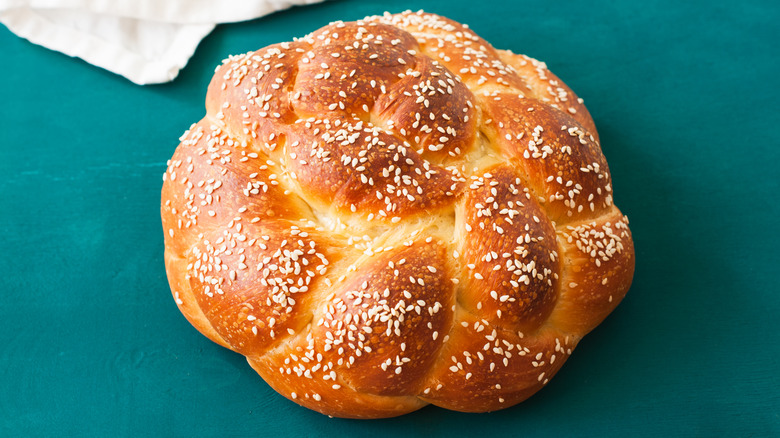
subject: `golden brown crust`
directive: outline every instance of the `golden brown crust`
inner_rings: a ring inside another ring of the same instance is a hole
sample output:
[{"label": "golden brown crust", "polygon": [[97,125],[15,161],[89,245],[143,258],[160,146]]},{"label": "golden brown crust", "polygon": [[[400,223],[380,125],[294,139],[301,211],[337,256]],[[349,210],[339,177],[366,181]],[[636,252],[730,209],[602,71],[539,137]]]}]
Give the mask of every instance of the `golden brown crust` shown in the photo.
[{"label": "golden brown crust", "polygon": [[217,68],[208,90],[205,117],[184,134],[164,176],[161,207],[167,273],[175,301],[186,318],[209,339],[246,356],[252,367],[278,392],[297,403],[331,416],[374,419],[405,414],[430,403],[458,411],[480,412],[506,408],[531,396],[552,378],[580,340],[613,310],[631,286],[635,256],[627,220],[612,202],[611,178],[592,120],[581,100],[539,61],[493,48],[464,25],[430,14],[409,12],[329,25],[301,39],[229,58]]},{"label": "golden brown crust", "polygon": [[291,127],[286,146],[289,172],[310,204],[330,204],[340,215],[357,215],[366,220],[383,220],[410,215],[451,203],[459,190],[460,183],[450,172],[425,160],[406,143],[383,129],[356,120],[305,119]]},{"label": "golden brown crust", "polygon": [[528,335],[521,332],[503,330],[491,325],[486,321],[465,312],[456,316],[456,322],[431,374],[431,378],[421,395],[424,400],[441,407],[466,412],[486,412],[505,408],[524,400],[547,384],[568,357],[577,340],[561,334],[556,330],[541,330]]},{"label": "golden brown crust", "polygon": [[563,226],[556,230],[564,261],[564,279],[558,305],[550,316],[548,323],[555,326],[568,333],[579,333],[583,336],[597,326],[620,302],[630,287],[635,265],[635,256],[632,237],[628,225],[628,220],[619,210],[615,209],[594,220],[588,220]]},{"label": "golden brown crust", "polygon": [[544,63],[522,54],[515,54],[509,51],[499,50],[498,52],[501,59],[513,69],[526,85],[522,93],[532,98],[545,103],[563,112],[571,115],[586,131],[594,136],[598,142],[598,136],[595,125],[583,101],[564,83],[553,73],[549,71]]},{"label": "golden brown crust", "polygon": [[546,206],[550,218],[559,224],[580,218],[598,216],[612,206],[611,180],[607,163],[596,140],[569,115],[537,100],[506,93],[482,97],[482,103],[487,119],[483,126],[483,132],[502,155],[522,169],[528,184]]},{"label": "golden brown crust", "polygon": [[490,169],[481,176],[472,176],[462,204],[463,226],[466,231],[460,257],[464,269],[461,273],[464,283],[460,301],[466,310],[488,321],[490,325],[513,330],[527,331],[536,329],[548,316],[556,299],[560,269],[560,260],[553,226],[542,209],[524,185],[519,173],[508,166],[502,165]]},{"label": "golden brown crust", "polygon": [[315,343],[323,345],[323,361],[332,361],[339,376],[350,386],[359,391],[383,395],[415,395],[443,340],[435,334],[448,330],[452,322],[452,288],[445,270],[445,246],[433,241],[428,243],[421,241],[389,251],[369,260],[355,271],[338,291],[327,297],[319,307],[312,332]]}]

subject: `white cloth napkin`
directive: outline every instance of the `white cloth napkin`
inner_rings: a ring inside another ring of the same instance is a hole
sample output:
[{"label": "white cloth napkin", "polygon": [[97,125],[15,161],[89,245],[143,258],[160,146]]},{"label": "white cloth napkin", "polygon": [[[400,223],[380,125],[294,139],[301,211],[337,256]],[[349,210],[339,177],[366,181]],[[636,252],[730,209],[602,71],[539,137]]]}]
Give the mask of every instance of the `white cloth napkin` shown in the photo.
[{"label": "white cloth napkin", "polygon": [[0,21],[16,34],[32,42],[85,60],[90,63],[121,75],[138,84],[162,83],[173,80],[191,57],[200,41],[213,30],[216,24],[249,20],[295,5],[316,3],[322,0],[45,0],[0,0]]}]

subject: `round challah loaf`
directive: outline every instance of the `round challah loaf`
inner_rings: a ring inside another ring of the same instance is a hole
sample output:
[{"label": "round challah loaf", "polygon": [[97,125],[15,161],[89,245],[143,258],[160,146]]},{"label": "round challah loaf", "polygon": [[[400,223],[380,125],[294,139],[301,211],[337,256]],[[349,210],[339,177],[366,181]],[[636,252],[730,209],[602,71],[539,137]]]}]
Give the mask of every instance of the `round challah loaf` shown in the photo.
[{"label": "round challah loaf", "polygon": [[631,284],[635,255],[627,220],[613,203],[610,173],[592,120],[582,101],[541,62],[492,47],[467,27],[437,15],[407,12],[331,24],[303,38],[227,59],[217,69],[206,94],[207,115],[184,134],[163,178],[162,205],[166,268],[174,299],[191,324],[216,343],[246,356],[252,367],[280,394],[310,409],[338,417],[369,418],[397,416],[431,404],[459,411],[480,412],[506,408],[526,399],[550,381],[583,336],[601,322],[619,303]]}]

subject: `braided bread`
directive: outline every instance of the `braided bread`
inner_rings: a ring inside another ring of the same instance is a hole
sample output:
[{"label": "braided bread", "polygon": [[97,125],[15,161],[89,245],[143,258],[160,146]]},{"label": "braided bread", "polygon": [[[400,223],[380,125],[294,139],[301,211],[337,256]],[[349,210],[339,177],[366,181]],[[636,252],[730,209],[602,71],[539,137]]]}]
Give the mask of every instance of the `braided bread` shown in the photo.
[{"label": "braided bread", "polygon": [[218,67],[207,91],[206,116],[183,135],[163,177],[162,206],[166,268],[174,299],[191,324],[213,341],[243,355],[270,386],[292,401],[330,416],[373,419],[401,415],[431,404],[458,411],[481,412],[505,408],[523,401],[548,383],[581,339],[616,307],[630,287],[634,269],[634,250],[627,220],[613,203],[610,173],[592,120],[582,101],[540,61],[494,48],[463,25],[433,14],[408,12],[330,24],[303,38],[227,59]]}]

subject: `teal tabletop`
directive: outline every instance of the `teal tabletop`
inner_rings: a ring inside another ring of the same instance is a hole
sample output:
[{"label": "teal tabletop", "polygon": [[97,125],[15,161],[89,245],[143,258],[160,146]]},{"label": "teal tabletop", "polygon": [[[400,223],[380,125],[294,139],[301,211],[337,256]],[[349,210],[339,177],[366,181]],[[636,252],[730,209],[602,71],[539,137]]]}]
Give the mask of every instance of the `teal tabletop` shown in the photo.
[{"label": "teal tabletop", "polygon": [[[780,436],[780,287],[778,276],[780,237],[780,85],[780,7],[776,1],[611,1],[577,2],[423,0],[394,2],[337,0],[290,9],[244,23],[220,25],[204,40],[178,78],[168,84],[141,86],[79,60],[29,43],[0,26],[0,176],[0,436],[549,436]],[[629,217],[636,249],[636,272],[628,296],[600,326],[584,338],[559,374],[540,392],[515,407],[486,414],[464,414],[430,406],[402,417],[380,420],[334,419],[303,408],[278,395],[250,368],[244,357],[214,344],[194,330],[177,309],[166,279],[159,207],[163,173],[183,131],[203,116],[205,91],[215,67],[226,57],[302,36],[330,22],[421,8],[466,23],[493,45],[541,59],[585,101],[595,121],[612,174],[616,205]]]}]

